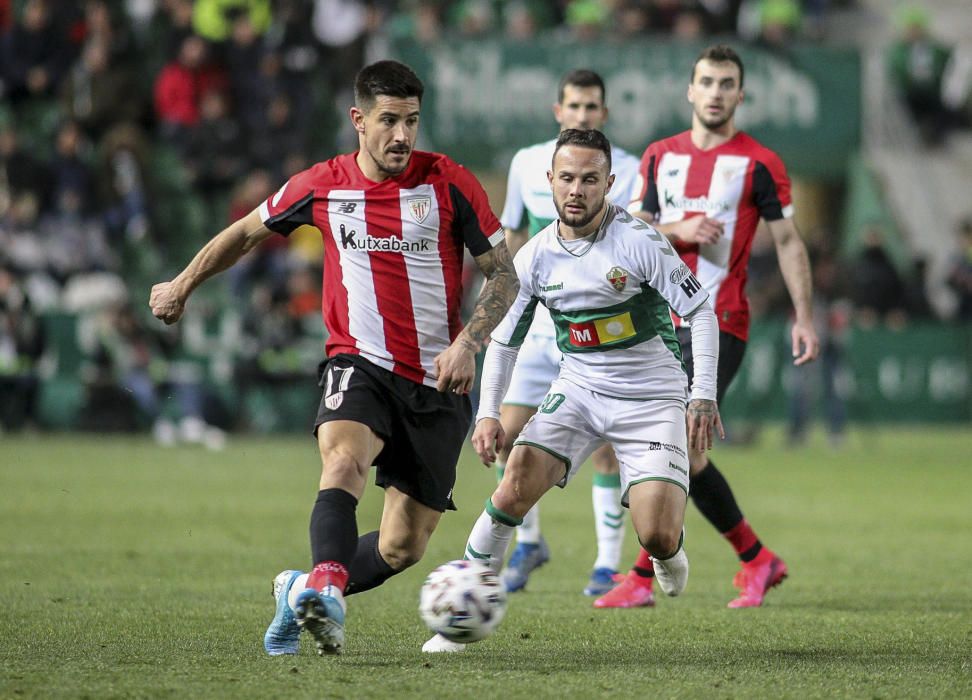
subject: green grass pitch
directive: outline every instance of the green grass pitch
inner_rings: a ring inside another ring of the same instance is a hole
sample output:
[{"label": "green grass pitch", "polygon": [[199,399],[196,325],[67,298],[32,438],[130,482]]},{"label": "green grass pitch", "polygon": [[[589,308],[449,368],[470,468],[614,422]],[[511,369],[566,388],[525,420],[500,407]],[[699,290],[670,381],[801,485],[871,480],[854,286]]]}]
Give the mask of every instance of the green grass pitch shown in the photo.
[{"label": "green grass pitch", "polygon": [[[342,657],[318,658],[308,642],[297,657],[266,657],[261,638],[272,613],[270,581],[280,569],[308,565],[307,524],[319,474],[317,451],[311,438],[235,438],[221,454],[186,448],[159,449],[146,440],[97,436],[2,436],[0,445],[0,697],[509,698],[972,697],[972,433],[963,428],[889,428],[853,433],[843,450],[830,451],[821,438],[802,449],[784,449],[779,432],[770,431],[757,447],[720,446],[713,452],[755,528],[788,562],[791,577],[758,610],[727,610],[735,562],[731,550],[690,505],[685,540],[693,571],[684,597],[660,600],[654,609],[598,611],[581,593],[594,557],[589,467],[564,491],[555,489],[542,503],[542,519],[554,558],[531,579],[527,592],[511,596],[506,618],[494,636],[455,656],[425,656],[419,648],[428,635],[417,614],[418,590],[427,571],[462,554],[467,533],[495,477],[468,452],[460,465],[456,499],[461,511],[445,515],[423,562],[378,589],[349,599],[348,642]],[[382,493],[371,485],[358,513],[362,533],[376,527]],[[628,526],[624,562],[632,559],[636,542]]]}]

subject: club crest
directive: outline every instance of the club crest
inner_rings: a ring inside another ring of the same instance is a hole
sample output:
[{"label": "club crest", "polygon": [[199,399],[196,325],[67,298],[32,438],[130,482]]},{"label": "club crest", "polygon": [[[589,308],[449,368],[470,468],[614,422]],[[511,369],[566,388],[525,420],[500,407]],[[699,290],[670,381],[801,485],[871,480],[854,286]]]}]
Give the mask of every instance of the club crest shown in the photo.
[{"label": "club crest", "polygon": [[624,290],[628,279],[628,272],[622,268],[615,266],[610,269],[606,275],[608,281],[616,291],[620,292]]},{"label": "club crest", "polygon": [[407,199],[407,203],[410,214],[414,221],[419,224],[423,223],[429,214],[431,209],[431,196],[415,196]]}]

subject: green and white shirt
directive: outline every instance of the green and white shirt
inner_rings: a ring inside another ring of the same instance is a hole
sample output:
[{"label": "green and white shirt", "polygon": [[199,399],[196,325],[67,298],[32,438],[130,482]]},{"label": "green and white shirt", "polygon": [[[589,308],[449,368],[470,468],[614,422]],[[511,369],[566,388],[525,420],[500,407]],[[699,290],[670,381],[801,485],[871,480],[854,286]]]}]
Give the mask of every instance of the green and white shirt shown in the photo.
[{"label": "green and white shirt", "polygon": [[[662,234],[617,206],[610,205],[600,228],[586,240],[568,242],[559,237],[557,222],[548,225],[521,248],[514,261],[520,284],[519,294],[500,325],[492,333],[493,340],[505,346],[519,347],[526,335],[538,304],[547,308],[554,322],[558,346],[563,354],[560,376],[598,393],[628,399],[687,398],[687,379],[669,310],[685,318],[706,302],[708,295]],[[711,376],[711,395],[699,397],[715,399],[715,380]]]}]

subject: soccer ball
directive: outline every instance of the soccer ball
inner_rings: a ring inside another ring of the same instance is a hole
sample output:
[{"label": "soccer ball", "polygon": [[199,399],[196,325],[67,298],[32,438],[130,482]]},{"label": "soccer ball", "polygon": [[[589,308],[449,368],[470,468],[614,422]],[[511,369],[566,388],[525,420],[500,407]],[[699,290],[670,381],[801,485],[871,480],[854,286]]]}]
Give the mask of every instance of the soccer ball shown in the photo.
[{"label": "soccer ball", "polygon": [[506,605],[506,592],[497,575],[484,561],[472,560],[454,560],[439,566],[430,573],[422,587],[419,608],[422,619],[431,630],[454,642],[469,643],[483,639],[492,633],[504,616]]}]

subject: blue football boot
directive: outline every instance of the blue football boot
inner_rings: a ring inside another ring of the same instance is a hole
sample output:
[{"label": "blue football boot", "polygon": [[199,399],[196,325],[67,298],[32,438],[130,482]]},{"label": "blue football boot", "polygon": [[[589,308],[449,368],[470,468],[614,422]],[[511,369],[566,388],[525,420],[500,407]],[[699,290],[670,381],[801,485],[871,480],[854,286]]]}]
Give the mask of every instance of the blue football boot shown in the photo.
[{"label": "blue football boot", "polygon": [[345,641],[344,625],[345,619],[345,605],[343,594],[333,586],[326,586],[322,592],[309,587],[298,595],[294,608],[295,617],[298,625],[309,632],[315,640],[319,655],[335,655],[340,653]]},{"label": "blue football boot", "polygon": [[501,577],[507,592],[511,593],[525,589],[530,573],[550,560],[550,551],[545,539],[541,536],[539,543],[518,543],[506,567],[501,573]]},{"label": "blue football boot", "polygon": [[289,592],[294,582],[303,572],[296,570],[285,570],[278,574],[273,581],[272,594],[276,601],[275,615],[264,636],[264,646],[268,654],[272,656],[297,654],[299,650],[299,636],[301,631],[294,614],[288,602]]}]

